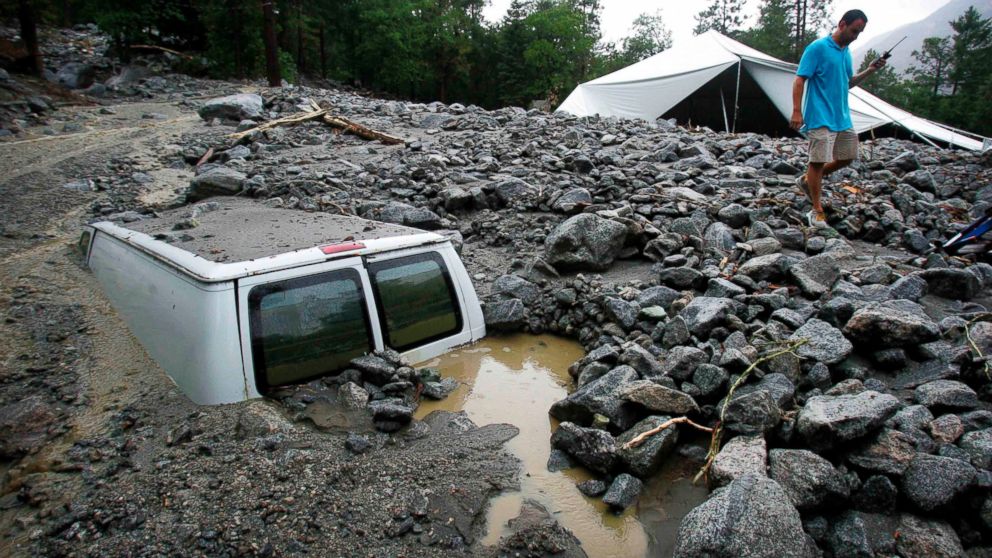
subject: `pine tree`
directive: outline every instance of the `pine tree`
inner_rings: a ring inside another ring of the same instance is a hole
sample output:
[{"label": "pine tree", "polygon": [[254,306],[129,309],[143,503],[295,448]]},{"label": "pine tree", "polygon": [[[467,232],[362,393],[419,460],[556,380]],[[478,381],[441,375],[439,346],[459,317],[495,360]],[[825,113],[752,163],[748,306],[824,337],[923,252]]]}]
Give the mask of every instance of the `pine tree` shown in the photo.
[{"label": "pine tree", "polygon": [[699,12],[695,17],[697,23],[693,33],[698,35],[710,30],[715,30],[727,36],[736,37],[740,32],[744,19],[741,14],[747,0],[714,0],[707,8]]}]

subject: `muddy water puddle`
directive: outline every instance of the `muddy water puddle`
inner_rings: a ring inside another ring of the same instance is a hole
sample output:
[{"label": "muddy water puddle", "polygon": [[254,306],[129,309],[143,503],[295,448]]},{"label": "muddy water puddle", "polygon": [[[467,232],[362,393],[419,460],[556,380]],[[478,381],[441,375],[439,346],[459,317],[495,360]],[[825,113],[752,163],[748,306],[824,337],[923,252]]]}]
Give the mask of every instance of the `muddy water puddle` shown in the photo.
[{"label": "muddy water puddle", "polygon": [[597,498],[585,497],[575,485],[593,477],[580,467],[559,472],[547,471],[551,435],[559,423],[547,413],[552,404],[565,397],[575,386],[567,372],[569,366],[585,354],[576,342],[551,336],[517,336],[494,337],[419,365],[437,367],[443,376],[457,379],[462,384],[443,401],[423,401],[415,417],[421,419],[434,410],[464,411],[476,424],[509,423],[521,430],[505,447],[522,461],[521,490],[503,494],[492,500],[487,519],[487,533],[481,543],[488,546],[496,544],[502,536],[509,534],[507,522],[517,516],[524,500],[535,500],[548,509],[560,524],[573,532],[590,558],[670,556],[674,548],[674,539],[681,517],[706,498],[707,489],[691,485],[692,471],[680,466],[674,457],[660,473],[648,481],[637,504],[619,515],[613,513]]}]

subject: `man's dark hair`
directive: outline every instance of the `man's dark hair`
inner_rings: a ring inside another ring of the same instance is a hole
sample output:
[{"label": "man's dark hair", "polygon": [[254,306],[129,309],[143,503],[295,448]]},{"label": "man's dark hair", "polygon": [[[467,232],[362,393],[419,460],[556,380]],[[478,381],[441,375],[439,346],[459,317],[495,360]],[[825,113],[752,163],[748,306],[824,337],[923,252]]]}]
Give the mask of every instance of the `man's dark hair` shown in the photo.
[{"label": "man's dark hair", "polygon": [[855,9],[845,12],[842,17],[840,21],[848,25],[849,25],[860,19],[867,23],[868,19],[864,12],[858,9]]}]

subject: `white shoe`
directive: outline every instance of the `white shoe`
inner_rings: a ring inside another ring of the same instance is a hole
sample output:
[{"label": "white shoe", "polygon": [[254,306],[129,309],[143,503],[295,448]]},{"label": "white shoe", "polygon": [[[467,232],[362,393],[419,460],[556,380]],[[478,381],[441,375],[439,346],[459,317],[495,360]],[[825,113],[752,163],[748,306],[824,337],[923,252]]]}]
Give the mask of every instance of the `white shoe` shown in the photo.
[{"label": "white shoe", "polygon": [[807,213],[807,220],[810,226],[819,229],[823,229],[830,228],[827,222],[825,214],[821,212],[819,213],[813,210],[812,210]]}]

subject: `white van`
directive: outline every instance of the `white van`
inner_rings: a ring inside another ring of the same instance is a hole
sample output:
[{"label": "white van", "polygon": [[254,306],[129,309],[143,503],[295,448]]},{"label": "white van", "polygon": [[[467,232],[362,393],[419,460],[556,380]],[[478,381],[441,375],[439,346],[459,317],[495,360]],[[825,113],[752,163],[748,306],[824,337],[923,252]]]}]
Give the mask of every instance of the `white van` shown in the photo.
[{"label": "white van", "polygon": [[303,382],[345,369],[351,359],[374,350],[395,349],[412,362],[423,361],[486,335],[480,304],[466,270],[449,239],[416,229],[352,217],[274,208],[252,200],[237,198],[217,198],[191,207],[165,212],[156,218],[129,223],[126,228],[107,221],[86,226],[79,242],[85,260],[110,300],[148,352],[191,399],[198,404],[229,403],[262,396],[272,387]]}]

